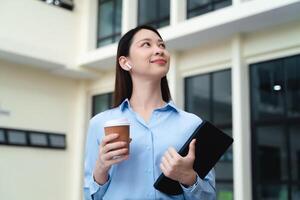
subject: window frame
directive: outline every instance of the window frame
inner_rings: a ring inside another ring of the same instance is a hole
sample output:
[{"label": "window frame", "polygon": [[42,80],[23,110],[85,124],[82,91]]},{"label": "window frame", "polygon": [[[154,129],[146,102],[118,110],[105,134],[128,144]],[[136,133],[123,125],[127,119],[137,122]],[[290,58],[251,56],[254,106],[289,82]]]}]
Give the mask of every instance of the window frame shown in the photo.
[{"label": "window frame", "polygon": [[[117,1],[119,0],[98,0],[97,3],[97,10],[98,8],[97,15],[97,28],[96,43],[96,47],[99,48],[103,47],[107,45],[116,43],[117,42],[117,38],[122,35],[121,31],[119,32],[116,32],[116,13]],[[112,34],[102,37],[100,37],[100,33],[99,29],[100,21],[98,20],[102,20],[100,18],[100,5],[109,2],[113,2],[113,16],[111,20],[112,20],[113,31]],[[112,42],[108,44],[100,45],[100,42],[103,41],[108,40],[106,39],[111,39],[112,41]],[[120,31],[121,29],[122,31],[122,22],[121,24]],[[121,1],[123,5],[123,1],[121,0]],[[122,14],[122,9],[121,11],[121,16]],[[122,17],[121,18],[122,20]]]},{"label": "window frame", "polygon": [[[289,59],[293,57],[300,57],[300,53],[299,55],[288,56],[249,64],[248,71],[249,69],[249,77],[250,97],[249,95],[250,103],[250,115],[251,137],[251,151],[252,167],[252,193],[253,199],[258,199],[258,185],[262,185],[267,184],[275,186],[278,185],[287,187],[287,194],[288,200],[292,200],[292,192],[294,186],[300,186],[300,180],[292,180],[291,159],[291,146],[290,141],[291,135],[290,128],[299,124],[300,120],[300,116],[292,117],[287,114],[288,110],[287,105],[287,93],[286,88],[287,82],[287,78],[285,73],[283,82],[284,86],[283,96],[284,95],[283,102],[284,100],[283,106],[284,108],[283,115],[275,118],[261,119],[255,119],[255,102],[253,101],[254,93],[255,88],[252,87],[255,77],[252,77],[252,73],[253,67],[257,67],[265,63],[274,62],[281,62],[281,67],[284,69],[284,63],[283,65],[285,59]],[[258,129],[261,127],[266,127],[274,125],[283,127],[283,137],[285,138],[284,145],[286,146],[287,156],[287,172],[288,180],[271,180],[265,181],[260,179],[258,172],[259,155],[258,154]],[[284,74],[286,71],[284,70]]]},{"label": "window frame", "polygon": [[[213,101],[214,103],[213,96],[213,75],[216,73],[228,71],[230,74],[231,76],[231,68],[226,68],[224,69],[219,70],[203,73],[190,76],[184,78],[184,110],[187,110],[187,103],[186,105],[187,100],[187,96],[186,92],[188,91],[187,88],[187,82],[189,78],[197,77],[202,76],[208,75],[209,77],[209,101],[210,107],[209,105],[210,118],[212,119],[206,119],[210,121],[214,119],[213,114],[214,116]],[[232,179],[216,179],[216,183],[223,184],[231,184],[233,195],[234,193],[234,177],[233,175]],[[227,122],[223,124],[214,124],[220,129],[231,129],[232,132],[232,117],[231,119],[231,123]],[[232,163],[232,171],[234,170],[233,168],[233,160],[231,161],[230,162]],[[230,161],[226,161],[221,161],[219,162],[227,163]],[[232,86],[232,77],[230,77],[231,78],[230,82]],[[231,109],[232,107],[232,99],[231,101]],[[234,160],[234,155],[233,154],[233,158]]]},{"label": "window frame", "polygon": [[[12,146],[23,147],[43,148],[52,149],[64,150],[67,148],[66,142],[67,144],[66,138],[66,134],[49,132],[40,131],[28,130],[19,129],[9,128],[0,127],[0,130],[3,130],[4,134],[4,142],[1,142],[0,145]],[[22,133],[24,134],[26,139],[26,143],[22,144],[12,143],[10,143],[8,138],[9,138],[10,131],[24,132]],[[31,134],[40,134],[45,136],[47,141],[47,144],[45,145],[40,145],[32,143],[30,137]],[[50,143],[50,136],[52,135],[59,136],[64,138],[64,145],[62,146],[55,146]]]},{"label": "window frame", "polygon": [[97,111],[96,113],[95,106],[96,108],[95,104],[96,106],[96,101],[95,99],[100,96],[103,95],[108,95],[108,102],[109,106],[107,107],[111,108],[113,103],[112,101],[113,99],[113,92],[105,92],[107,93],[96,94],[92,96],[92,108],[91,117],[95,116],[95,115],[99,113]]}]

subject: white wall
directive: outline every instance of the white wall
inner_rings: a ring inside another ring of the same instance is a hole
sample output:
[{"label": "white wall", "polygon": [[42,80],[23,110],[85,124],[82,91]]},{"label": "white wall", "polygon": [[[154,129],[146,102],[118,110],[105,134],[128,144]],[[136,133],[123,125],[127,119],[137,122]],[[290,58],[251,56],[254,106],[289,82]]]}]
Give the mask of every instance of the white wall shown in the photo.
[{"label": "white wall", "polygon": [[72,63],[78,51],[79,17],[81,13],[79,11],[81,0],[74,0],[75,8],[72,12],[55,6],[49,5],[44,2],[37,0],[1,0],[0,5],[0,25],[1,29],[0,34],[0,50],[3,50],[39,59],[43,59],[60,63]]},{"label": "white wall", "polygon": [[[10,116],[0,116],[0,127],[45,131],[62,133],[66,134],[67,142],[67,150],[57,150],[8,146],[0,145],[0,189],[1,199],[6,200],[24,199],[25,200],[58,200],[75,199],[69,197],[74,191],[72,183],[81,174],[73,174],[77,170],[72,170],[74,163],[74,149],[79,147],[74,143],[77,133],[74,127],[78,126],[74,123],[76,120],[76,111],[78,106],[85,106],[77,104],[78,96],[78,83],[73,80],[48,74],[46,72],[6,62],[0,61],[0,101],[2,109],[10,111]],[[81,169],[81,163],[76,162],[76,169]],[[83,157],[79,153],[78,157]]]}]

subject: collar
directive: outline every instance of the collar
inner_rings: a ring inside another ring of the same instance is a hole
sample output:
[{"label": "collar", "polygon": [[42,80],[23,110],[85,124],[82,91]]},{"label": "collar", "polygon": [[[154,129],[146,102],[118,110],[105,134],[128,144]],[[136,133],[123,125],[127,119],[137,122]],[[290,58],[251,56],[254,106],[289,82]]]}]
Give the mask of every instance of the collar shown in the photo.
[{"label": "collar", "polygon": [[[164,107],[159,108],[159,110],[165,110],[172,109],[177,112],[179,112],[179,110],[176,106],[174,102],[171,99],[168,103],[163,106]],[[119,106],[120,110],[123,112],[125,108],[127,108],[131,109],[130,103],[127,97]]]}]

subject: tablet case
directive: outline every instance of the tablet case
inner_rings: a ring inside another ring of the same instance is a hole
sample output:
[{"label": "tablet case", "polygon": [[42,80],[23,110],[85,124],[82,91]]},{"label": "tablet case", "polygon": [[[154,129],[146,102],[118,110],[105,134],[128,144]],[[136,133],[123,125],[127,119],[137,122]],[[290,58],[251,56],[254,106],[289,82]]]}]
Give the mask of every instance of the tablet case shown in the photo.
[{"label": "tablet case", "polygon": [[[181,156],[185,156],[188,154],[189,146],[190,142],[195,138],[196,140],[195,159],[193,168],[197,173],[201,179],[204,179],[205,177],[214,166],[217,162],[230,146],[233,142],[232,138],[224,133],[209,122],[204,120],[196,129],[190,137],[178,152]],[[154,187],[158,190],[164,193],[171,195],[178,195],[184,192],[183,191],[179,183],[179,182],[173,180],[167,177],[162,173],[158,178],[154,184]]]}]

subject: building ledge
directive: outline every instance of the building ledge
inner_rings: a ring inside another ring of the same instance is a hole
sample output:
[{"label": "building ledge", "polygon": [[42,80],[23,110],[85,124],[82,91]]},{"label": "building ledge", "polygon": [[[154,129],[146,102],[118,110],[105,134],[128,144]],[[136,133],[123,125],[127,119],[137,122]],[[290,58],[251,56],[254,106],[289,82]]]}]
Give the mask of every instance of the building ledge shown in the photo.
[{"label": "building ledge", "polygon": [[[263,1],[253,0],[234,5],[183,21],[175,26],[168,26],[160,29],[159,31],[166,42],[167,46],[170,51],[181,51],[201,46],[211,42],[224,39],[239,33],[248,33],[264,29],[273,26],[278,25],[300,19],[300,1],[296,0],[282,1]],[[84,53],[79,59],[79,66],[101,70],[110,70],[114,65],[117,48],[117,44],[113,44],[91,51]]]}]

